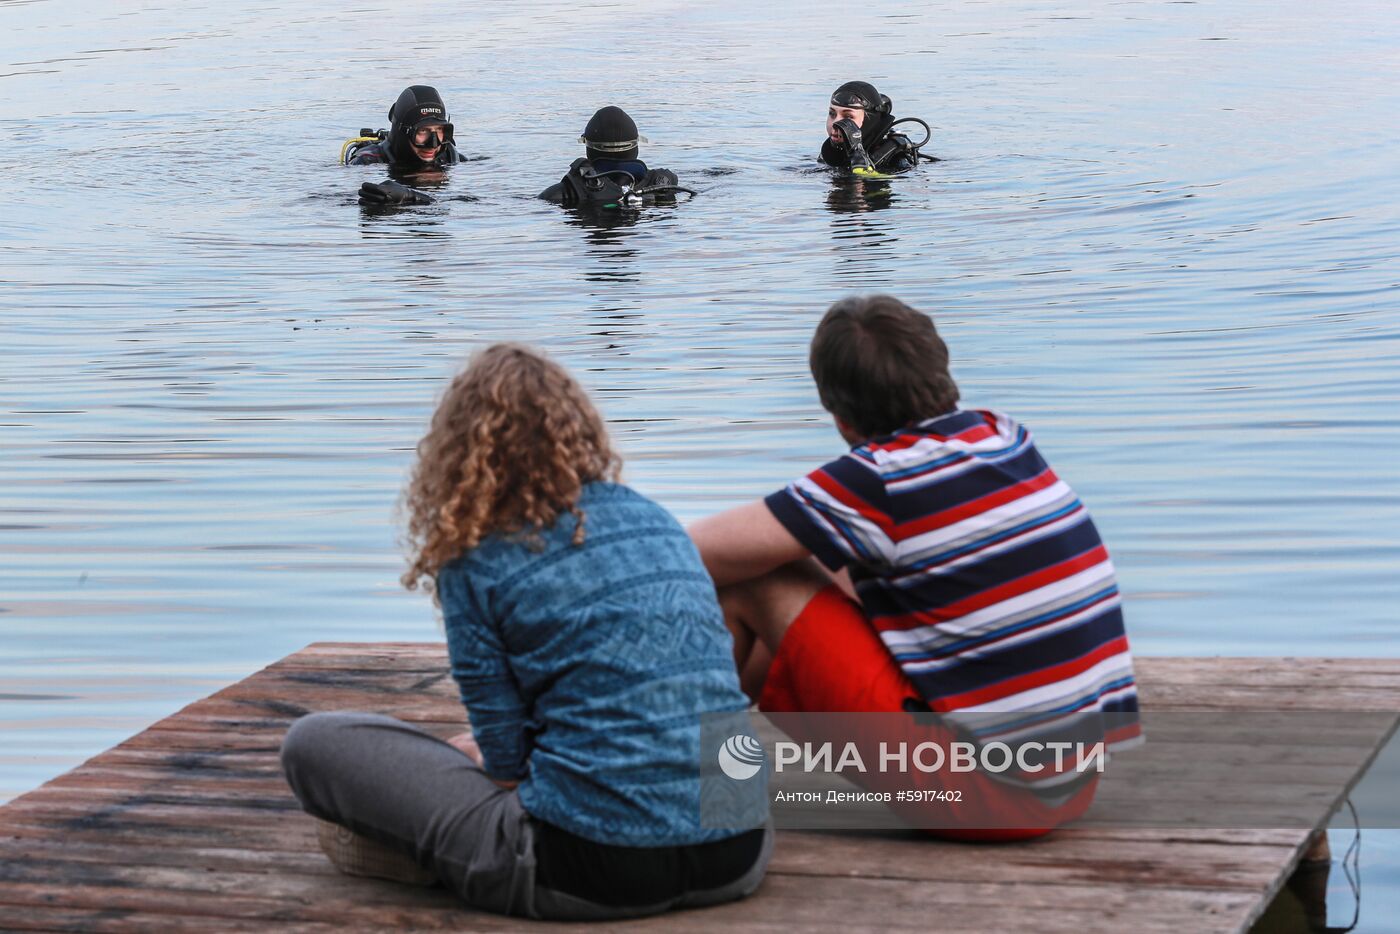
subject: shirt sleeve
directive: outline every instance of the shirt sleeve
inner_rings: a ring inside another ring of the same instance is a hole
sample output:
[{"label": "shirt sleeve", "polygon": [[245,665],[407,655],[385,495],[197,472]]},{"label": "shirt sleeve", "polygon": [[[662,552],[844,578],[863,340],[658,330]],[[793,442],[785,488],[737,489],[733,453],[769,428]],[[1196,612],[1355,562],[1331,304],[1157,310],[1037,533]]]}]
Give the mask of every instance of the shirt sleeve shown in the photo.
[{"label": "shirt sleeve", "polygon": [[456,683],[477,743],[482,753],[483,767],[492,777],[504,779],[519,779],[526,776],[530,749],[530,709],[522,694],[497,631],[469,593],[470,583],[459,579],[442,593],[444,624],[447,636],[452,675]]},{"label": "shirt sleeve", "polygon": [[845,455],[765,498],[765,502],[775,518],[828,568],[834,571],[854,564],[879,572],[894,566],[895,546],[891,537],[893,523],[885,507],[887,499],[882,480],[873,466],[852,455]]}]

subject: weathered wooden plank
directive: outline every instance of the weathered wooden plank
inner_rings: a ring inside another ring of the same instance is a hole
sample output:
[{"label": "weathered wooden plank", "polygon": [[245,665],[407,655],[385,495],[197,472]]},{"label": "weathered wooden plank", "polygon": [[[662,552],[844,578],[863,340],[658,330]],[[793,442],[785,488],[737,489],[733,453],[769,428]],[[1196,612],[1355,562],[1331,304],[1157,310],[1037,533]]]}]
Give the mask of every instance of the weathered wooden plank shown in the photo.
[{"label": "weathered wooden plank", "polygon": [[[1240,712],[1159,712],[1154,709],[1143,715],[1144,728],[1148,744],[1213,742],[1227,745],[1264,743],[1270,745],[1288,745],[1307,750],[1351,746],[1373,747],[1383,735],[1382,721],[1390,714],[1378,716],[1371,712],[1333,717],[1328,715],[1326,724],[1318,723],[1314,732],[1299,730],[1295,719],[1290,729],[1270,722],[1276,716],[1281,719],[1303,716],[1297,712],[1264,715]],[[1132,758],[1140,753],[1139,749],[1127,752],[1123,758]]]},{"label": "weathered wooden plank", "polygon": [[146,866],[78,861],[64,858],[0,863],[0,905],[31,902],[36,894],[59,895],[58,903],[84,908],[123,908],[152,913],[171,911],[274,921],[335,921],[340,919],[394,926],[443,928],[461,924],[463,915],[471,915],[473,926],[501,929],[509,920],[465,910],[451,893],[441,888],[422,888],[338,875],[333,876],[231,871],[209,872],[200,867]]},{"label": "weathered wooden plank", "polygon": [[179,721],[168,726],[195,729],[201,728],[193,725],[211,721],[220,721],[233,723],[252,721],[257,729],[269,729],[281,724],[282,729],[295,720],[312,712],[345,710],[358,711],[370,710],[405,719],[455,723],[465,730],[467,721],[465,709],[460,703],[413,695],[367,695],[356,698],[353,694],[342,692],[335,699],[323,692],[318,696],[310,693],[282,692],[277,686],[271,686],[266,697],[212,698],[196,707],[182,713]]},{"label": "weathered wooden plank", "polygon": [[1260,686],[1218,685],[1206,690],[1197,685],[1142,682],[1140,694],[1144,708],[1155,710],[1225,711],[1240,710],[1269,711],[1297,710],[1302,711],[1330,710],[1336,712],[1391,712],[1400,709],[1400,702],[1396,689],[1387,687],[1354,687],[1343,684],[1328,690],[1324,698],[1316,692],[1300,692]]},{"label": "weathered wooden plank", "polygon": [[[1334,678],[1333,684],[1341,683],[1347,675],[1381,675],[1390,683],[1399,675],[1395,658],[1332,658],[1281,656],[1236,656],[1188,657],[1136,656],[1135,667],[1142,680],[1171,683],[1232,684],[1242,677],[1262,676],[1268,684],[1286,685],[1311,682],[1305,680],[1317,676]],[[269,670],[300,668],[330,668],[344,670],[382,671],[388,669],[408,670],[446,659],[445,642],[339,643],[323,642],[313,644],[270,665]]]},{"label": "weathered wooden plank", "polygon": [[1319,677],[1326,679],[1328,684],[1335,686],[1355,677],[1379,676],[1392,685],[1400,675],[1395,658],[1384,658],[1228,656],[1188,657],[1137,656],[1134,662],[1137,672],[1149,681],[1208,684],[1255,683],[1285,686],[1308,683]]},{"label": "weathered wooden plank", "polygon": [[[1394,710],[1400,708],[1400,671],[1383,659],[1335,659],[1321,660],[1232,658],[1180,660],[1145,657],[1137,660],[1145,706],[1161,710],[1171,709],[1217,711],[1249,709],[1266,710]],[[317,645],[270,667],[269,674],[309,667],[336,671],[343,661],[365,666],[366,673],[382,677],[385,671],[407,672],[423,680],[446,671],[445,650],[441,644],[425,643],[389,647],[367,654],[352,645]],[[435,683],[445,697],[450,690],[446,680]],[[1326,691],[1327,703],[1320,703],[1315,691]]]},{"label": "weathered wooden plank", "polygon": [[[0,864],[0,905],[62,895],[64,906],[125,909],[158,914],[163,910],[280,922],[322,922],[343,919],[353,923],[378,923],[385,927],[514,929],[519,921],[463,910],[445,890],[416,888],[345,877],[325,877],[120,865],[57,860],[32,860],[22,864]],[[1107,921],[1131,919],[1139,931],[1188,911],[1200,921],[1230,923],[1255,900],[1250,892],[1161,888],[1148,900],[1125,887],[1096,884],[1051,884],[947,881],[930,872],[927,884],[912,884],[906,879],[843,879],[839,896],[832,898],[830,877],[774,873],[765,882],[761,897],[745,902],[738,916],[750,922],[783,922],[801,929],[833,920],[833,910],[883,926],[909,926],[928,911],[937,910],[941,929],[987,930],[988,921],[1045,916],[1037,930],[1083,930],[1082,920],[1072,927],[1055,922],[1069,913],[1091,912]],[[735,915],[732,905],[711,910],[717,915]],[[647,922],[671,930],[670,918]]]},{"label": "weathered wooden plank", "polygon": [[[109,932],[113,934],[135,934],[221,931],[238,932],[330,932],[382,932],[388,928],[378,920],[367,923],[344,918],[333,922],[300,922],[285,920],[241,920],[222,915],[202,916],[179,913],[144,913],[128,909],[102,908],[84,909],[2,905],[7,930],[34,931]],[[853,917],[863,906],[831,906],[824,921],[811,920],[799,927],[778,919],[718,917],[716,908],[668,915],[663,918],[609,923],[606,930],[701,932],[722,928],[776,934],[790,934],[795,930],[848,933],[869,930],[931,930],[930,914],[925,911],[922,921],[871,925]],[[941,911],[937,915],[936,931],[979,932],[1024,928],[1027,918],[1018,918],[1014,907],[959,909],[956,905],[946,922]],[[534,924],[516,919],[488,919],[460,910],[440,925],[420,924],[405,930],[445,928],[460,931],[518,930],[598,934],[600,925]],[[1142,919],[1131,928],[1149,934],[1182,931],[1172,918]],[[1035,929],[1048,932],[1089,930],[1070,921],[1055,919]],[[784,894],[784,902],[795,898]],[[769,895],[762,889],[757,897]]]},{"label": "weathered wooden plank", "polygon": [[1180,931],[1184,928],[1195,932],[1234,931],[1254,898],[1252,893],[1158,889],[1148,899],[1130,887],[1097,885],[965,883],[943,881],[931,870],[926,884],[912,884],[909,880],[853,879],[834,880],[829,877],[772,874],[751,900],[716,907],[701,914],[677,916],[650,922],[663,930],[715,930],[726,926],[745,931],[752,925],[787,924],[787,930],[876,930],[1001,931],[1029,928],[1038,932],[1133,931]]},{"label": "weathered wooden plank", "polygon": [[223,779],[234,778],[261,778],[280,775],[280,753],[277,746],[269,750],[250,753],[242,750],[188,750],[161,750],[157,748],[137,748],[118,746],[89,760],[80,771],[85,773],[129,771],[135,773],[146,772],[167,776],[184,774],[191,776]]},{"label": "weathered wooden plank", "polygon": [[420,654],[439,654],[445,650],[445,643],[441,641],[427,640],[403,640],[370,643],[347,641],[323,641],[312,643],[285,658],[292,659],[329,655],[342,656],[346,655],[387,653],[396,657],[405,657]]},{"label": "weathered wooden plank", "polygon": [[393,666],[376,669],[349,669],[337,667],[311,668],[271,666],[217,692],[217,696],[229,697],[256,692],[263,685],[274,683],[286,687],[314,690],[351,688],[367,695],[378,693],[395,694],[428,694],[456,700],[458,688],[449,673],[447,656],[443,655],[435,659],[439,666],[429,672],[414,669],[406,670]]},{"label": "weathered wooden plank", "polygon": [[[1134,659],[1139,671],[1154,675],[1159,671],[1168,672],[1179,670],[1234,670],[1254,666],[1262,670],[1275,670],[1283,672],[1300,668],[1346,671],[1371,671],[1394,672],[1396,660],[1391,658],[1294,656],[1139,656]],[[375,658],[377,667],[383,663],[439,656],[445,654],[445,642],[428,640],[365,643],[328,641],[312,643],[272,664],[291,666],[318,659],[331,659],[346,667],[355,667],[346,660],[361,656]]]},{"label": "weathered wooden plank", "polygon": [[[1135,775],[1125,770],[1110,773],[1096,796],[1097,820],[1103,820],[1110,814],[1130,825],[1134,816],[1144,815],[1139,806],[1156,805],[1156,812],[1168,816],[1194,813],[1202,822],[1218,821],[1211,826],[1266,826],[1262,815],[1276,813],[1275,805],[1285,805],[1278,813],[1288,820],[1280,826],[1297,826],[1303,818],[1292,806],[1312,800],[1325,807],[1336,801],[1353,772],[1349,768],[1326,766],[1290,767],[1289,774],[1274,781],[1240,781],[1229,775],[1193,774],[1169,781],[1148,770]],[[140,769],[98,767],[66,775],[25,796],[25,805],[69,803],[82,810],[138,797],[144,802],[177,805],[265,806],[268,799],[284,799],[288,792],[280,769],[274,763],[259,779],[211,770],[162,772],[158,766]]]},{"label": "weathered wooden plank", "polygon": [[148,749],[170,754],[189,749],[200,755],[222,755],[228,753],[270,753],[274,755],[280,750],[282,734],[274,731],[235,732],[227,731],[213,735],[208,730],[188,731],[181,729],[178,715],[163,722],[160,730],[147,729],[115,746],[112,750],[137,750]]},{"label": "weathered wooden plank", "polygon": [[[177,729],[181,731],[205,731],[249,733],[266,732],[282,733],[298,718],[313,710],[288,704],[286,710],[274,713],[271,709],[273,701],[259,706],[249,702],[229,702],[211,699],[206,706],[201,706],[152,725],[149,730]],[[419,703],[381,709],[375,708],[374,712],[393,711],[391,715],[433,731],[438,727],[460,731],[468,729],[464,709],[459,706],[453,711],[437,705]],[[375,706],[366,704],[352,709],[364,710]]]},{"label": "weathered wooden plank", "polygon": [[[40,801],[0,813],[0,836],[11,832],[26,836],[58,834],[79,842],[115,842],[134,850],[149,846],[239,848],[251,850],[317,850],[310,821],[295,812],[246,810],[235,807],[180,807],[161,803],[129,802],[92,809],[79,802]],[[1171,863],[1196,846],[1278,846],[1290,851],[1303,843],[1307,831],[1193,831],[1180,828],[1176,815],[1169,815],[1176,823],[1166,828],[1100,829],[1089,827],[1063,830],[1048,839],[1009,847],[952,847],[960,864],[994,866],[1010,854],[1040,852],[1037,848],[1048,844],[1056,858],[1072,864],[1083,855],[1092,861],[1106,853],[1143,854],[1158,851],[1168,875]],[[934,853],[947,853],[947,846],[917,836],[907,852],[911,859],[935,859]],[[805,835],[785,832],[779,836],[783,846],[797,846]],[[852,860],[832,860],[833,872],[841,875],[852,870]]]},{"label": "weathered wooden plank", "polygon": [[[1122,883],[1148,887],[1254,889],[1271,879],[1273,861],[1286,857],[1288,848],[1275,844],[1195,844],[1190,862],[1182,863],[1180,843],[1125,841],[1114,843],[1109,859],[1102,841],[1084,838],[1061,841],[1051,838],[1003,847],[958,847],[958,859],[938,864],[938,879],[981,883],[991,878],[1002,883]],[[142,848],[110,842],[55,841],[50,835],[7,837],[0,831],[0,859],[37,859],[119,863],[131,866],[199,866],[207,871],[266,871],[331,876],[336,872],[311,841],[310,822],[306,820],[307,833],[288,838],[282,850],[211,846],[205,841],[178,838]],[[858,835],[781,832],[770,871],[795,874],[927,881],[930,850],[938,850],[938,843],[916,835]]]},{"label": "weathered wooden plank", "polygon": [[165,806],[199,810],[229,809],[279,812],[299,810],[295,800],[291,799],[284,783],[256,789],[226,788],[223,782],[193,789],[170,787],[173,783],[145,783],[112,788],[95,788],[67,783],[63,785],[48,785],[25,796],[21,806],[58,808],[67,806],[77,810],[120,809],[133,814],[141,814],[143,808]]},{"label": "weathered wooden plank", "polygon": [[[1107,766],[1103,783],[1117,785],[1146,780],[1162,786],[1228,782],[1234,787],[1244,789],[1274,785],[1290,786],[1305,785],[1327,786],[1336,791],[1366,760],[1360,753],[1349,749],[1352,753],[1342,762],[1326,761],[1313,750],[1309,753],[1293,752],[1266,759],[1246,754],[1222,754],[1219,761],[1208,764],[1195,764],[1182,768],[1171,778],[1164,777],[1161,770],[1163,759],[1142,760],[1116,759]],[[1193,751],[1185,747],[1173,747],[1183,752]],[[1265,770],[1265,764],[1272,766],[1272,770]]]},{"label": "weathered wooden plank", "polygon": [[[7,811],[36,818],[103,825],[169,823],[202,826],[235,820],[246,828],[279,822],[300,809],[287,791],[233,792],[219,785],[192,793],[150,784],[141,788],[94,795],[84,788],[47,786],[16,800]],[[1133,790],[1106,786],[1085,818],[1086,824],[1219,827],[1223,822],[1243,827],[1313,827],[1313,821],[1305,816],[1309,812],[1323,813],[1336,802],[1335,788],[1255,787],[1245,789],[1204,785],[1194,792],[1185,788],[1174,789],[1172,796],[1154,796],[1146,800]],[[812,813],[818,821],[824,814],[819,804]],[[872,817],[882,817],[877,808],[872,808]]]},{"label": "weathered wooden plank", "polygon": [[[449,896],[339,877],[319,855],[310,821],[300,813],[281,779],[276,753],[284,730],[303,711],[334,709],[376,710],[415,721],[443,737],[466,727],[441,643],[314,645],[179,713],[0,812],[0,918],[16,917],[15,929],[131,930],[163,919],[172,930],[334,924],[342,931],[383,927],[517,929],[520,922],[462,911]],[[1282,882],[1308,837],[1306,829],[1123,828],[1072,827],[1040,840],[995,848],[943,844],[911,835],[781,833],[770,876],[756,900],[616,927],[692,931],[730,925],[748,930],[852,928],[927,928],[931,916],[943,931],[1023,927],[1033,918],[1037,930],[1241,930]],[[1394,710],[1400,707],[1400,660],[1138,659],[1145,704],[1154,710]],[[1258,805],[1313,797],[1319,822],[1348,769],[1369,756],[1376,729],[1342,719],[1294,746],[1285,715],[1277,742],[1293,784],[1251,783],[1243,799]],[[1225,716],[1202,737],[1192,722],[1168,720],[1148,732],[1158,755],[1209,757],[1227,771],[1245,760],[1232,745],[1275,740]],[[1244,791],[1186,779],[1157,803],[1177,819],[1182,805],[1194,801],[1231,802]],[[1113,781],[1136,783],[1151,775],[1151,759],[1116,758],[1100,796],[1109,805],[1119,798]]]},{"label": "weathered wooden plank", "polygon": [[268,666],[275,670],[301,669],[382,670],[389,668],[435,672],[444,670],[446,655],[445,643],[376,643],[372,645],[347,643],[316,643]]},{"label": "weathered wooden plank", "polygon": [[[379,711],[393,706],[416,707],[435,706],[456,719],[465,721],[466,716],[455,686],[443,687],[445,681],[437,680],[436,687],[414,688],[414,685],[430,679],[420,677],[421,673],[391,673],[380,673],[375,683],[361,687],[348,678],[335,683],[324,681],[315,683],[285,678],[284,674],[268,675],[242,683],[238,689],[219,693],[211,699],[219,702],[247,705],[279,715],[296,708],[311,710],[363,709],[366,705]],[[318,671],[311,674],[322,675],[332,673]],[[434,678],[447,678],[445,673]]]},{"label": "weathered wooden plank", "polygon": [[[202,934],[206,932],[237,934],[266,934],[269,928],[267,921],[242,921],[223,916],[203,916],[167,913],[146,913],[127,909],[109,908],[81,909],[23,904],[0,906],[0,920],[5,931],[72,932],[78,934],[147,934],[157,931],[167,934]],[[352,930],[370,930],[330,923],[279,923],[275,930],[289,934],[328,934]]]},{"label": "weathered wooden plank", "polygon": [[275,823],[285,819],[288,814],[299,813],[299,807],[292,797],[249,801],[212,796],[189,804],[156,802],[143,792],[97,801],[70,794],[41,794],[35,791],[6,805],[4,815],[62,820],[77,824],[157,823],[162,822],[191,826],[193,830],[205,822],[236,820],[245,827],[255,826],[262,822]]},{"label": "weathered wooden plank", "polygon": [[[5,916],[10,905],[55,905],[71,909],[138,912],[159,917],[163,913],[214,917],[242,922],[256,921],[265,929],[312,922],[333,923],[347,927],[363,926],[376,929],[509,931],[521,928],[517,921],[473,912],[461,908],[445,890],[414,890],[411,904],[384,903],[377,895],[393,885],[362,879],[347,887],[338,880],[318,880],[317,890],[308,890],[295,897],[279,893],[264,897],[183,889],[153,888],[131,879],[105,883],[96,875],[82,882],[40,882],[19,883],[0,881],[0,917]],[[230,874],[205,874],[228,879]],[[238,884],[251,885],[250,880],[238,879]],[[152,930],[165,930],[159,922]]]},{"label": "weathered wooden plank", "polygon": [[[872,841],[827,834],[780,832],[772,871],[834,876],[833,885],[844,877],[907,878],[911,871],[937,867],[936,877],[951,874],[966,881],[986,879],[1010,882],[1048,880],[1113,882],[1146,890],[1158,886],[1180,887],[1187,882],[1200,888],[1248,889],[1252,881],[1255,892],[1308,835],[1300,831],[1188,831],[1176,828],[1135,830],[1136,840],[1119,830],[1065,830],[1046,840],[1008,846],[956,846],[916,837],[893,841],[881,834]],[[64,831],[62,839],[74,847],[90,846],[124,855],[127,863],[166,862],[146,854],[168,854],[177,865],[205,865],[198,855],[184,860],[183,853],[220,853],[253,869],[286,857],[282,854],[299,852],[314,865],[323,865],[310,820],[293,819],[260,828],[212,826],[202,833],[180,833],[189,825],[124,825]],[[29,826],[14,820],[0,823],[0,851],[20,852],[37,841],[63,854],[50,825]],[[22,836],[5,841],[6,833]],[[894,842],[887,852],[882,844]]]},{"label": "weathered wooden plank", "polygon": [[[1139,655],[1134,662],[1140,669],[1149,671],[1186,669],[1205,670],[1216,668],[1233,670],[1252,665],[1264,670],[1274,669],[1284,671],[1305,668],[1339,670],[1395,671],[1395,659],[1382,657],[1310,656],[1173,656]],[[307,658],[334,656],[343,658],[366,654],[401,659],[440,655],[445,652],[445,642],[438,640],[421,640],[366,643],[349,641],[325,641],[312,643],[278,661],[292,664]]]},{"label": "weathered wooden plank", "polygon": [[[1391,659],[1211,658],[1195,659],[1140,657],[1134,661],[1146,691],[1162,685],[1240,688],[1259,687],[1277,696],[1279,691],[1293,688],[1331,692],[1341,687],[1376,688],[1391,692],[1400,689],[1400,673]],[[335,672],[348,678],[381,676],[388,672],[415,674],[422,679],[446,672],[445,647],[440,643],[413,643],[390,647],[382,645],[367,653],[363,646],[319,644],[273,664],[266,671],[271,674],[311,671]],[[1159,700],[1168,704],[1175,702],[1165,693]],[[1393,709],[1393,703],[1372,709]],[[1313,700],[1312,710],[1324,706]]]},{"label": "weathered wooden plank", "polygon": [[162,778],[154,772],[133,773],[120,770],[96,769],[68,776],[45,787],[44,792],[61,793],[74,800],[88,799],[95,804],[148,793],[158,793],[179,797],[182,802],[194,803],[207,799],[255,801],[267,797],[284,797],[288,790],[279,772],[262,779],[218,777],[218,773],[206,772],[190,778],[186,773],[174,773]]},{"label": "weathered wooden plank", "polygon": [[1116,828],[1090,827],[1077,824],[1055,831],[1055,839],[1083,838],[1106,841],[1116,846],[1138,840],[1189,845],[1215,843],[1225,845],[1269,845],[1298,846],[1308,835],[1294,828],[1262,829],[1154,828]]},{"label": "weathered wooden plank", "polygon": [[1273,862],[1287,856],[1292,847],[1276,845],[1193,844],[1189,862],[1181,859],[1183,848],[1180,843],[1131,841],[1105,847],[1103,840],[1046,838],[1003,846],[940,846],[927,838],[905,835],[840,834],[787,832],[780,834],[769,872],[847,878],[905,879],[920,883],[929,881],[931,872],[941,881],[1053,884],[1120,884],[1150,888],[1233,889],[1253,890],[1273,879]]},{"label": "weathered wooden plank", "polygon": [[[1155,734],[1148,746],[1114,757],[1107,768],[1107,781],[1122,782],[1170,773],[1170,782],[1218,782],[1241,778],[1240,768],[1253,766],[1254,772],[1244,773],[1252,784],[1334,784],[1340,774],[1350,775],[1372,755],[1378,737],[1372,733],[1369,742],[1321,746],[1291,742],[1270,743],[1261,739],[1247,746],[1243,736],[1235,742],[1212,736],[1209,740],[1186,741],[1158,740]],[[213,778],[220,780],[280,780],[279,740],[257,751],[231,750],[163,749],[148,742],[136,747],[123,744],[89,759],[81,768],[53,780],[50,784],[79,783],[101,774],[130,783],[144,778],[154,781]]]},{"label": "weathered wooden plank", "polygon": [[[772,869],[776,873],[819,874],[920,879],[921,868],[936,864],[938,878],[972,882],[991,878],[1003,883],[1062,881],[1118,882],[1147,890],[1158,886],[1256,889],[1267,881],[1270,866],[1293,848],[1287,845],[1236,842],[1241,835],[1229,835],[1230,844],[1194,843],[1190,860],[1182,861],[1181,832],[1154,842],[1124,840],[1121,833],[1110,833],[1097,840],[1092,833],[1068,831],[1058,837],[1004,847],[954,847],[948,859],[949,849],[925,839],[816,834],[781,833]],[[238,863],[264,870],[269,864],[286,868],[287,853],[304,848],[299,867],[315,866],[325,875],[330,867],[317,855],[307,859],[305,847],[315,851],[309,820],[301,819],[305,831],[279,843],[286,849],[262,852],[250,849],[215,849],[197,845],[205,840],[157,840],[160,846],[100,845],[96,849],[73,853],[47,839],[38,844],[49,849],[36,851],[32,840],[0,841],[0,859],[9,853],[46,852],[70,859],[93,859],[108,854],[141,864],[160,854],[156,862],[219,869]],[[1252,874],[1246,863],[1272,853],[1275,859],[1262,859]]]},{"label": "weathered wooden plank", "polygon": [[299,848],[313,853],[318,851],[314,830],[302,821],[283,819],[270,822],[252,820],[193,826],[183,815],[148,816],[138,819],[128,815],[92,814],[72,811],[62,812],[28,810],[12,812],[0,811],[0,837],[31,837],[35,835],[77,843],[114,844],[130,848],[133,852],[152,847],[212,847],[278,851],[290,848]]},{"label": "weathered wooden plank", "polygon": [[176,839],[167,843],[135,849],[127,845],[104,840],[93,842],[66,839],[58,840],[46,834],[31,837],[7,835],[0,830],[0,860],[67,860],[140,866],[197,866],[208,872],[225,871],[293,873],[310,876],[333,876],[338,873],[314,843],[314,834],[296,839],[289,848],[277,850],[211,846],[198,841]]}]

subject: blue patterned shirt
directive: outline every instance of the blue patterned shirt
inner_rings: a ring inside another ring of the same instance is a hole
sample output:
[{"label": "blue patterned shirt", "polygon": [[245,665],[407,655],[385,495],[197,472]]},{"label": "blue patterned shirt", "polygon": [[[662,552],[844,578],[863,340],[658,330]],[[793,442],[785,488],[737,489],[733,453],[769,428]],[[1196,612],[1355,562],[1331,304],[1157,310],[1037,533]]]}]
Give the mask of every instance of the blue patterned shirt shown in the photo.
[{"label": "blue patterned shirt", "polygon": [[700,714],[745,711],[748,701],[739,688],[730,638],[710,579],[685,531],[663,508],[623,485],[598,482],[585,486],[579,504],[585,515],[586,541],[579,547],[571,543],[576,520],[568,513],[541,534],[542,548],[518,536],[489,535],[478,547],[442,568],[437,580],[452,667],[488,772],[497,778],[519,778],[521,802],[529,814],[594,842],[628,846],[686,845],[731,837],[736,830],[702,826],[700,815]]}]

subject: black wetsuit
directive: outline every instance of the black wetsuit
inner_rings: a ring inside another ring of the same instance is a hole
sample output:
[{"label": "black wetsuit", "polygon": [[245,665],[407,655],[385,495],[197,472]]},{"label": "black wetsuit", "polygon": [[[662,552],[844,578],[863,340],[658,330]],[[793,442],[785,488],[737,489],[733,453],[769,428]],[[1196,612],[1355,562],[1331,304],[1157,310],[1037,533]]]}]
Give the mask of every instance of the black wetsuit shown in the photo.
[{"label": "black wetsuit", "polygon": [[[908,137],[901,134],[887,132],[876,144],[865,146],[875,171],[882,173],[890,173],[902,171],[914,167],[917,163],[917,153]],[[830,166],[841,168],[851,168],[849,151],[844,147],[835,145],[829,138],[822,145],[819,157],[820,161]]]},{"label": "black wetsuit", "polygon": [[409,160],[399,160],[392,154],[390,140],[385,139],[377,142],[359,144],[350,150],[346,158],[345,165],[361,165],[386,164],[405,171],[424,171],[465,161],[465,157],[461,156],[452,142],[443,142],[433,162],[427,163],[417,159]]},{"label": "black wetsuit", "polygon": [[[863,147],[871,161],[874,171],[885,173],[899,172],[916,166],[918,161],[918,151],[907,136],[891,131],[896,119],[891,113],[868,113],[861,134],[863,138]],[[849,169],[851,165],[849,150],[844,146],[836,144],[829,138],[823,142],[819,157],[820,161],[830,166]]]},{"label": "black wetsuit", "polygon": [[592,204],[603,206],[616,206],[617,200],[625,194],[624,184],[628,189],[643,189],[660,186],[674,186],[679,183],[674,173],[664,169],[650,169],[641,160],[581,159],[575,161],[563,178],[540,193],[537,197],[570,207]]}]

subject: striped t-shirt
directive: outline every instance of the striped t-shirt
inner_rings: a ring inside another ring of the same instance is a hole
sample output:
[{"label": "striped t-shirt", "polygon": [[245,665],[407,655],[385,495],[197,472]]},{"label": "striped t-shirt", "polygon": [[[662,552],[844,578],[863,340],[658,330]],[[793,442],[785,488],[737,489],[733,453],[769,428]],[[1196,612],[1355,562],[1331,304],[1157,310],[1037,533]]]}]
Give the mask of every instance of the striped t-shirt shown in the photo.
[{"label": "striped t-shirt", "polygon": [[958,410],[861,445],[766,499],[774,516],[829,569],[849,568],[865,613],[931,711],[984,713],[1002,726],[988,732],[1006,737],[1044,729],[1050,720],[1072,713],[1108,712],[1125,715],[1107,718],[1110,748],[1137,736],[1135,682],[1113,566],[1085,506],[1039,455],[1027,430],[1005,415],[990,411]]}]

